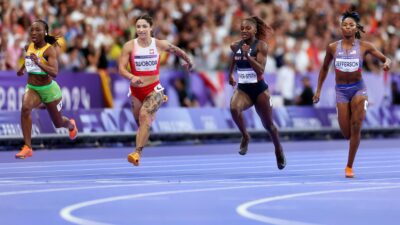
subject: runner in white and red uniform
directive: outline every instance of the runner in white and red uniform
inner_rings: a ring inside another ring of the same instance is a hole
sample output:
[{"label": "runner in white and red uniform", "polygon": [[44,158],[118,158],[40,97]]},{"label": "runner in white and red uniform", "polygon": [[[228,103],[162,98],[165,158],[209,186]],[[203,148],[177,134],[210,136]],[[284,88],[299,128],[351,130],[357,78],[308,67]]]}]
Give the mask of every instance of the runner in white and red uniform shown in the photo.
[{"label": "runner in white and red uniform", "polygon": [[[166,51],[175,55],[183,59],[187,63],[183,66],[187,69],[191,70],[193,63],[187,54],[181,49],[165,40],[159,40],[151,36],[153,21],[149,15],[141,15],[136,22],[136,28],[137,38],[129,41],[124,46],[119,61],[119,71],[121,75],[129,80],[131,85],[130,89],[133,115],[139,127],[136,136],[136,150],[128,155],[128,161],[138,166],[143,148],[148,140],[150,132],[151,124],[155,117],[157,111],[161,105],[164,99],[163,88],[159,82],[160,52]],[[128,63],[130,66],[130,71],[127,69]]]}]

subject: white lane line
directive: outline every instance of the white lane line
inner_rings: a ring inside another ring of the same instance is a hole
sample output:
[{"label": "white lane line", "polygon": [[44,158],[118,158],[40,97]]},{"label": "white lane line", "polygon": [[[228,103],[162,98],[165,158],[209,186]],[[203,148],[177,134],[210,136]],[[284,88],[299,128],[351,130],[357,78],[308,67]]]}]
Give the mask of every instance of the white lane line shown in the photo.
[{"label": "white lane line", "polygon": [[[238,153],[234,152],[231,154],[221,154],[201,156],[202,155],[176,156],[148,157],[146,164],[155,164],[168,162],[172,163],[208,161],[217,161],[229,159],[245,158],[249,159],[254,158],[261,158],[265,157],[267,159],[274,156],[272,152],[268,152],[262,153],[258,152],[253,154],[246,155],[245,157],[236,155]],[[13,168],[35,168],[59,166],[72,166],[72,167],[80,165],[82,166],[89,165],[96,165],[119,164],[113,161],[121,162],[121,164],[126,162],[124,154],[119,158],[98,159],[84,160],[72,160],[50,161],[32,162],[28,162],[4,163],[0,163],[0,169],[7,169],[14,165],[19,167],[11,167]],[[315,154],[308,154],[304,156],[296,152],[287,152],[286,154],[292,159],[297,161],[304,160],[312,160],[314,157],[320,160],[331,157],[347,155],[347,150],[339,149],[333,149],[333,153],[329,152],[327,153],[315,152]],[[388,156],[388,154],[382,151],[387,151],[399,150],[399,148],[384,148],[377,152],[372,151],[360,153],[357,158],[368,157],[375,157]],[[175,160],[166,159],[173,157]],[[305,153],[311,153],[309,150]],[[27,165],[22,167],[21,164]],[[100,163],[93,163],[98,161]],[[51,164],[49,165],[42,165],[44,164]],[[66,163],[61,165],[60,163]]]},{"label": "white lane line", "polygon": [[[31,176],[19,177],[15,176],[12,178],[19,179],[29,179],[50,178],[73,177],[80,176],[78,177],[87,176],[124,175],[132,174],[138,175],[160,173],[167,173],[184,172],[207,171],[216,171],[245,169],[264,168],[271,168],[271,165],[265,165],[261,166],[239,167],[227,167],[207,168],[189,169],[167,170],[140,171],[136,173],[130,170],[125,172],[103,173],[92,173],[80,174],[82,173],[77,174],[55,175],[35,176]],[[288,168],[288,169],[281,172],[289,171],[287,172],[296,172],[315,171],[338,170],[344,168],[338,167],[324,168],[302,169],[292,170]],[[368,166],[357,166],[356,169],[383,168],[395,168],[400,166],[396,164],[390,165]],[[9,180],[11,177],[4,177],[0,179],[1,180]],[[174,175],[171,177],[182,176],[187,176],[185,175]],[[276,172],[270,173],[265,172],[265,174],[276,174]],[[378,163],[382,161],[373,161],[373,163]],[[195,175],[188,175],[191,176],[197,176]],[[255,171],[259,174],[260,172]],[[167,175],[163,177],[168,177]]]},{"label": "white lane line", "polygon": [[[92,171],[111,170],[130,169],[133,167],[125,162],[125,165],[121,167],[113,167],[91,168],[64,169],[48,170],[38,170],[20,171],[6,172],[2,172],[1,175],[12,174],[17,174],[48,173],[68,172],[81,171]],[[219,165],[226,165],[239,164],[236,160],[235,162],[227,162],[213,163],[215,162],[208,163],[186,164],[170,165],[144,166],[140,169],[159,168],[163,168],[186,167],[210,166]],[[325,161],[334,161],[336,162],[305,164],[295,164],[290,167],[299,167],[318,166],[322,166],[342,164],[343,163],[333,158],[330,158]],[[374,157],[373,160],[359,159],[361,160],[360,164],[371,163],[392,163],[399,162],[400,158],[396,159],[391,158],[390,160],[376,160],[379,158]],[[264,164],[264,165],[275,162],[275,160],[269,160],[267,161],[258,159],[253,161],[244,161],[240,163],[241,165],[246,164]],[[301,162],[306,162],[305,160],[301,160]],[[315,160],[307,160],[310,161],[315,162]],[[3,176],[0,180],[5,178]],[[293,161],[290,162],[293,163]]]},{"label": "white lane line", "polygon": [[[219,179],[215,180],[209,180],[187,181],[183,181],[179,180],[175,181],[157,181],[160,183],[155,182],[148,182],[144,184],[136,184],[138,183],[132,184],[108,185],[96,186],[76,187],[54,188],[47,189],[31,190],[32,189],[20,191],[0,192],[0,196],[18,195],[22,194],[41,193],[51,192],[68,191],[82,190],[95,189],[112,188],[136,186],[163,185],[161,184],[173,184],[180,183],[178,184],[196,183],[219,182],[228,179]],[[336,177],[339,174],[315,174],[311,175],[306,175],[284,176],[263,178],[266,182],[270,182],[276,179],[288,178],[290,179],[294,178],[317,177],[323,177],[332,176]],[[400,173],[400,171],[385,171],[381,172],[363,173],[367,175],[376,174],[381,174]],[[302,181],[303,184],[315,184],[319,182],[306,182]],[[352,184],[350,183],[352,182],[347,179],[343,178],[343,182]],[[323,181],[319,183],[330,183],[333,181]],[[145,177],[148,179],[152,179],[154,181],[155,177]],[[246,175],[251,173],[242,173],[238,175]],[[176,174],[175,176],[168,176],[176,178]],[[231,174],[237,174],[236,172]],[[244,180],[243,178],[238,180]],[[285,181],[288,182],[293,182],[291,181]],[[280,182],[285,182],[284,180]]]},{"label": "white lane line", "polygon": [[[157,185],[158,184],[163,184],[167,181],[154,180],[150,180],[150,178],[143,179],[127,178],[120,178],[116,179],[95,179],[77,180],[45,181],[15,181],[11,180],[7,181],[0,181],[1,186],[5,186],[40,185],[45,184],[45,185],[68,184],[122,184],[147,184],[149,183]],[[246,184],[252,183],[281,182],[291,182],[289,181],[277,181],[271,180],[267,177],[254,177],[252,178],[234,178],[226,179],[204,180],[194,180],[172,181],[167,182],[170,183],[177,183],[182,184],[194,182],[214,182],[224,184],[237,184],[241,183]],[[383,184],[392,185],[399,184],[399,182],[383,182],[381,181],[400,180],[400,177],[394,178],[385,178],[363,179],[357,179],[357,181],[351,181],[351,184],[375,184],[373,185]],[[307,184],[316,183],[311,181],[304,181],[303,184]],[[396,172],[400,172],[400,171],[387,171],[384,173]],[[379,183],[371,183],[368,181],[379,181]]]},{"label": "white lane line", "polygon": [[[50,192],[71,191],[87,190],[96,189],[103,189],[114,188],[127,187],[142,186],[167,185],[180,184],[178,185],[185,184],[193,184],[202,183],[217,182],[222,180],[200,180],[198,181],[193,181],[185,182],[187,181],[180,182],[176,182],[158,181],[142,183],[127,184],[109,185],[94,186],[78,187],[53,188],[48,189],[30,190],[18,191],[0,192],[0,196],[8,196],[25,194],[46,193]],[[282,182],[280,183],[268,184],[271,185],[276,185],[280,186],[285,185],[293,185],[293,183]],[[219,183],[212,183],[214,185]]]},{"label": "white lane line", "polygon": [[128,200],[136,199],[140,198],[157,196],[178,194],[187,193],[214,191],[229,190],[251,188],[265,187],[276,186],[281,186],[298,185],[296,184],[280,184],[276,185],[272,184],[268,184],[266,185],[253,185],[230,187],[204,188],[197,189],[181,190],[169,191],[155,192],[136,194],[130,195],[116,196],[107,198],[97,199],[89,201],[82,202],[75,204],[67,206],[60,210],[60,216],[67,221],[75,224],[84,225],[110,225],[109,223],[105,223],[94,221],[95,220],[83,219],[72,215],[73,212],[79,209],[95,205],[107,203],[115,201]]},{"label": "white lane line", "polygon": [[240,205],[236,208],[236,212],[240,215],[246,218],[264,223],[276,225],[311,225],[311,223],[307,223],[293,220],[289,220],[253,213],[249,211],[249,207],[250,208],[256,205],[277,201],[307,196],[320,195],[327,194],[348,192],[367,191],[374,190],[393,189],[400,188],[400,185],[393,186],[368,187],[363,188],[343,189],[330,190],[326,191],[321,191],[305,192],[283,195],[275,196],[256,200],[247,202]]}]

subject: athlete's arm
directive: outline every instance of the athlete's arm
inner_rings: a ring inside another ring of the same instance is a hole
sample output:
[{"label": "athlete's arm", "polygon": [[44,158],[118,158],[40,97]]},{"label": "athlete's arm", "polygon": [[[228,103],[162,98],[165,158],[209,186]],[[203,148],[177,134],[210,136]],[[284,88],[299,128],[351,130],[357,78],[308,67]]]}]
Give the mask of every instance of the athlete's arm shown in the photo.
[{"label": "athlete's arm", "polygon": [[181,49],[165,40],[156,40],[156,44],[157,46],[160,50],[168,52],[177,56],[180,58],[182,58],[187,64],[187,69],[190,70],[193,68],[193,63],[189,56]]},{"label": "athlete's arm", "polygon": [[124,44],[121,55],[120,55],[118,64],[119,74],[126,78],[127,79],[134,85],[138,85],[142,83],[142,82],[139,77],[135,76],[130,72],[128,71],[127,66],[129,62],[129,58],[132,50],[134,46],[132,45],[134,44],[133,40],[131,40]]},{"label": "athlete's arm", "polygon": [[363,41],[362,44],[366,49],[366,53],[369,53],[380,60],[383,64],[383,68],[386,72],[387,71],[390,69],[391,62],[391,59],[387,57],[380,51],[371,43],[369,42]]},{"label": "athlete's arm", "polygon": [[329,70],[329,66],[333,58],[333,47],[335,43],[331,43],[326,49],[326,53],[324,59],[324,61],[319,73],[317,89],[315,94],[313,97],[313,102],[316,103],[319,101],[320,95],[321,90],[324,82],[326,78],[327,74]]},{"label": "athlete's arm", "polygon": [[25,67],[25,63],[23,63],[20,68],[17,72],[17,75],[20,76],[24,75]]},{"label": "athlete's arm", "polygon": [[[20,68],[17,72],[17,76],[20,76],[24,75],[25,69],[25,57],[24,60]],[[25,53],[28,49],[28,45],[25,45],[24,50],[25,48]]]},{"label": "athlete's arm", "polygon": [[268,46],[265,42],[261,41],[259,41],[257,45],[257,54],[255,58],[250,56],[249,54],[245,54],[245,56],[253,69],[256,73],[257,75],[261,75],[264,74],[268,50]]},{"label": "athlete's arm", "polygon": [[52,47],[47,48],[43,55],[44,58],[47,58],[47,64],[45,64],[39,61],[38,56],[32,53],[30,56],[30,57],[42,70],[46,72],[52,77],[56,77],[58,73],[58,64],[56,51],[53,45]]},{"label": "athlete's arm", "polygon": [[232,55],[229,70],[229,83],[231,86],[235,86],[236,84],[236,82],[233,75],[233,71],[235,67],[236,63],[235,62],[235,53],[238,49],[238,47],[239,41],[235,42],[230,45],[232,51]]}]

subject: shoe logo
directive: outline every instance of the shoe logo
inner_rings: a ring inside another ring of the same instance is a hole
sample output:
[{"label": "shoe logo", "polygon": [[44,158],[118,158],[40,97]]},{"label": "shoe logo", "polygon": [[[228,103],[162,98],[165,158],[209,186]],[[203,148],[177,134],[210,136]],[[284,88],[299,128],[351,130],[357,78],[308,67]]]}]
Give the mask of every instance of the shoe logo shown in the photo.
[{"label": "shoe logo", "polygon": [[159,92],[165,89],[163,88],[160,84],[156,86],[154,90],[157,92]]}]

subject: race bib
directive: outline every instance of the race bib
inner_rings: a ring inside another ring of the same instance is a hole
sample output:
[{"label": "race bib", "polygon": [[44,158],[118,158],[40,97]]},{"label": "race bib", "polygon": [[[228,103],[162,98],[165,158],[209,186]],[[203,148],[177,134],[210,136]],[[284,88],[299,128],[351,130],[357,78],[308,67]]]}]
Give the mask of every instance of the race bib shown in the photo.
[{"label": "race bib", "polygon": [[[27,72],[30,73],[43,73],[44,71],[32,60],[31,59],[29,56],[26,56],[25,59],[25,67]],[[40,62],[40,59],[39,60]]]},{"label": "race bib", "polygon": [[351,59],[347,59],[337,58],[335,61],[335,68],[341,71],[346,72],[354,72],[358,70],[360,65],[359,64],[359,59],[357,58]]},{"label": "race bib", "polygon": [[153,71],[157,70],[158,60],[158,55],[135,55],[134,64],[135,62],[135,67],[137,71]]},{"label": "race bib", "polygon": [[257,75],[253,69],[243,69],[239,70],[239,68],[237,71],[239,80],[238,78],[239,83],[256,83],[258,82],[257,77]]}]

